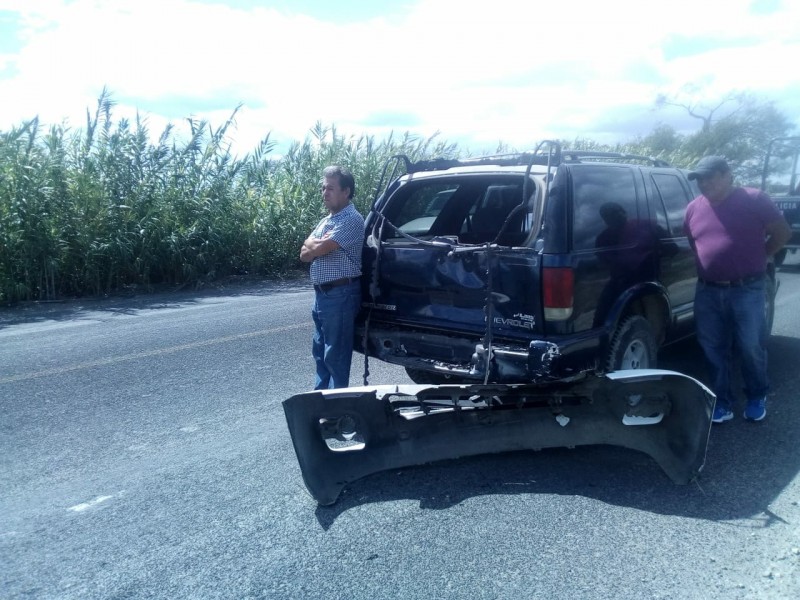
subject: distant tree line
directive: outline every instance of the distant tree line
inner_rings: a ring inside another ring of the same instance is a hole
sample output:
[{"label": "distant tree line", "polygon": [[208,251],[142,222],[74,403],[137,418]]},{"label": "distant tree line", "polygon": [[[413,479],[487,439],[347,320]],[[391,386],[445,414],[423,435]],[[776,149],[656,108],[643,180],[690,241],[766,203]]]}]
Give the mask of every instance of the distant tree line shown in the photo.
[{"label": "distant tree line", "polygon": [[[235,276],[275,277],[298,268],[298,247],[324,211],[318,193],[320,171],[330,163],[350,167],[356,179],[356,206],[366,213],[386,162],[392,155],[405,154],[413,160],[463,157],[470,153],[435,136],[425,139],[407,133],[377,141],[373,136],[344,137],[334,127],[316,123],[305,142],[295,142],[281,158],[270,157],[275,145],[267,135],[254,151],[239,159],[232,154],[227,134],[235,124],[236,108],[228,121],[216,129],[205,121],[189,119],[191,137],[180,142],[169,125],[154,144],[144,121],[113,120],[113,100],[105,90],[81,131],[53,125],[44,131],[37,118],[0,133],[0,303],[90,295],[97,296],[167,284],[178,287],[199,286]],[[686,136],[663,124],[643,138],[610,146],[583,139],[561,142],[567,148],[646,154],[685,168],[707,153],[727,155],[741,181],[755,184],[768,141],[791,130],[788,119],[771,105],[748,97],[736,97],[737,109],[716,120],[714,110],[703,112],[699,131]],[[692,115],[696,107],[680,104]],[[678,102],[663,98],[662,105]]]}]

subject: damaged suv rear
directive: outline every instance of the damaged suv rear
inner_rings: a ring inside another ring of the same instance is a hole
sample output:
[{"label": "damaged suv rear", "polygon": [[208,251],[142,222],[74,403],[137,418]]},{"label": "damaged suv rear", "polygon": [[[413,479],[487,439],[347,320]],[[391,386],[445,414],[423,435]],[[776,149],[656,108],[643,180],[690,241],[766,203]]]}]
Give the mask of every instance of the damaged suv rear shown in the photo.
[{"label": "damaged suv rear", "polygon": [[[688,376],[654,369],[658,347],[691,334],[696,276],[692,254],[682,228],[684,210],[693,193],[684,173],[659,161],[630,156],[562,151],[558,143],[544,142],[534,153],[456,161],[440,160],[414,163],[398,156],[386,166],[377,197],[366,220],[362,299],[355,347],[365,354],[364,387],[314,391],[295,395],[282,403],[307,490],[321,505],[334,503],[347,484],[377,471],[479,454],[568,446],[613,444],[648,453],[677,484],[693,480],[703,467],[715,397],[705,386]],[[369,356],[403,366],[416,384],[368,386]]]},{"label": "damaged suv rear", "polygon": [[391,177],[366,220],[366,241],[363,265],[363,306],[356,349],[388,362],[404,366],[412,380],[419,383],[482,382],[530,382],[567,378],[587,370],[607,371],[655,367],[658,347],[692,334],[696,273],[691,249],[682,228],[684,209],[696,192],[682,171],[655,159],[619,154],[563,151],[558,144],[546,142],[534,153],[456,161],[411,162],[400,156],[395,164],[405,174]]}]

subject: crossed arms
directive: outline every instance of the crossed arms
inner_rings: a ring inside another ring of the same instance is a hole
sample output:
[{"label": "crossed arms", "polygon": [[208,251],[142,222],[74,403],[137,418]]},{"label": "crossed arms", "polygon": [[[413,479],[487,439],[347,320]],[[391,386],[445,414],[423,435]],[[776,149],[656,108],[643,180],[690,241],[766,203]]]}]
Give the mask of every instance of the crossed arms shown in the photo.
[{"label": "crossed arms", "polygon": [[340,248],[339,243],[334,240],[329,238],[330,232],[323,238],[314,238],[312,233],[304,242],[300,250],[300,261],[308,263],[312,262],[315,258],[326,255]]}]

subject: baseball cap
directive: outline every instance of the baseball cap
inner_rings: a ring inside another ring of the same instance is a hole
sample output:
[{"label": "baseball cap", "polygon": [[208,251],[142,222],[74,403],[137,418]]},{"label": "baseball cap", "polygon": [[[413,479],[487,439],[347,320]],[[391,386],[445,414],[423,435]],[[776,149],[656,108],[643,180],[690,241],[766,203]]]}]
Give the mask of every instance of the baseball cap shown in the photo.
[{"label": "baseball cap", "polygon": [[706,156],[699,161],[694,168],[688,175],[688,179],[692,180],[711,175],[716,172],[726,173],[731,171],[727,162],[722,156]]}]

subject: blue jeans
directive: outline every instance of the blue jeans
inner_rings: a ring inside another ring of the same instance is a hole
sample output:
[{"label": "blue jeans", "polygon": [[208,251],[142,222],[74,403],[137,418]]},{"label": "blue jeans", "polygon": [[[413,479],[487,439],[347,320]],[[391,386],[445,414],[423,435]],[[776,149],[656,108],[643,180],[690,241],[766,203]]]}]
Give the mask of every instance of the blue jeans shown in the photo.
[{"label": "blue jeans", "polygon": [[335,287],[327,291],[315,290],[315,301],[312,313],[315,329],[312,341],[312,352],[316,365],[315,389],[344,388],[348,387],[353,349],[355,319],[359,309],[361,296],[359,280],[348,284]]},{"label": "blue jeans", "polygon": [[731,386],[731,380],[734,351],[740,356],[742,379],[747,400],[763,399],[769,390],[766,347],[767,329],[765,310],[766,292],[764,279],[736,287],[717,287],[698,282],[696,290],[694,309],[698,340],[709,364],[712,390],[717,396],[717,404],[729,410],[733,406],[734,396]]}]

